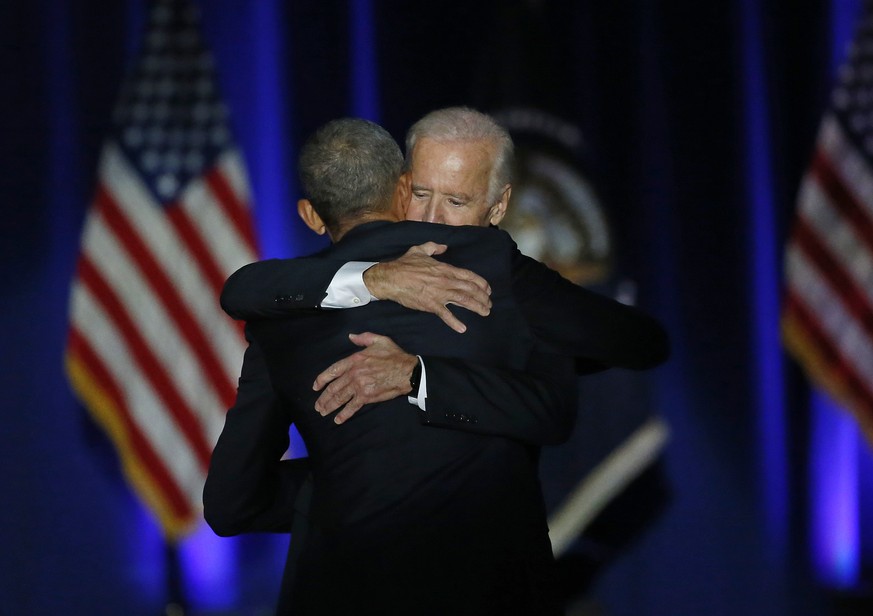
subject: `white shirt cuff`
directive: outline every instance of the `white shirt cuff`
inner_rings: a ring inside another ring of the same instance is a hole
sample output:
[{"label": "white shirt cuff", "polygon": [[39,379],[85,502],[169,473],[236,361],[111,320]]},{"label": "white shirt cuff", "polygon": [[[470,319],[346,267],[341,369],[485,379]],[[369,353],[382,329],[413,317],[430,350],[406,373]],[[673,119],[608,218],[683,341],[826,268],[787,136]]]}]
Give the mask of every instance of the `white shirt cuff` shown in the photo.
[{"label": "white shirt cuff", "polygon": [[371,300],[375,300],[366,287],[363,280],[363,272],[377,263],[375,262],[359,262],[353,261],[345,264],[338,270],[328,286],[327,295],[319,306],[323,308],[334,308],[338,309],[359,307],[368,304]]},{"label": "white shirt cuff", "polygon": [[416,395],[408,395],[408,402],[416,406],[421,410],[426,411],[426,400],[427,396],[426,377],[426,372],[425,365],[421,356],[417,356],[417,357],[422,369],[418,392],[410,392]]}]

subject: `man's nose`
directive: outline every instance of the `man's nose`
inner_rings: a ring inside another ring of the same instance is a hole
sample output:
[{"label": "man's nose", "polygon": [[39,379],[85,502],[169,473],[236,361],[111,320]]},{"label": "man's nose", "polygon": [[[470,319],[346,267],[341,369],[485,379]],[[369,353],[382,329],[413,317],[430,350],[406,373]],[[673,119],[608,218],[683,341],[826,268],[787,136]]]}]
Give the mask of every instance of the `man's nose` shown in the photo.
[{"label": "man's nose", "polygon": [[423,220],[430,223],[442,223],[441,217],[439,214],[439,210],[436,206],[433,201],[426,207]]}]

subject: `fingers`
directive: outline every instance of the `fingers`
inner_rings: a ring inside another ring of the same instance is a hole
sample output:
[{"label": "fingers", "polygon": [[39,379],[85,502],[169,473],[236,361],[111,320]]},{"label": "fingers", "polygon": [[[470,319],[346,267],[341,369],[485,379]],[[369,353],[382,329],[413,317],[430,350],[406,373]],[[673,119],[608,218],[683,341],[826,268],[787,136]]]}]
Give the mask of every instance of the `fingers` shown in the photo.
[{"label": "fingers", "polygon": [[[334,363],[318,375],[313,385],[313,391],[319,391],[334,380],[344,376],[361,360],[360,351]],[[358,346],[365,347],[369,347],[375,344],[394,344],[390,338],[369,332],[365,332],[360,334],[349,333],[349,338],[352,343]]]},{"label": "fingers", "polygon": [[452,294],[448,295],[444,298],[443,304],[454,304],[465,308],[482,316],[488,316],[492,307],[492,303],[489,295],[477,287],[471,289],[462,291],[458,290],[454,290]]},{"label": "fingers", "polygon": [[333,364],[317,376],[313,386],[313,391],[319,391],[334,380],[342,376],[348,371],[352,364],[352,363],[348,357]]},{"label": "fingers", "polygon": [[407,252],[407,254],[414,253],[422,253],[429,256],[443,254],[447,249],[447,245],[435,243],[435,242],[430,241],[420,245],[411,247]]},{"label": "fingers", "polygon": [[334,423],[339,425],[343,423],[353,416],[357,411],[361,409],[363,405],[352,399],[334,418]]},{"label": "fingers", "polygon": [[333,364],[317,376],[313,384],[313,391],[322,391],[315,404],[315,410],[324,416],[335,411],[344,405],[347,405],[344,420],[352,415],[367,402],[372,400],[365,399],[367,395],[361,371],[362,367],[376,361],[384,362],[402,352],[390,338],[370,332],[350,333],[349,338],[352,343],[365,348]]},{"label": "fingers", "polygon": [[[409,392],[409,376],[418,360],[398,346],[388,337],[369,332],[349,334],[349,338],[354,344],[367,347],[334,364],[318,376],[313,387],[316,391],[323,389],[315,402],[315,409],[322,417],[337,412],[334,422],[341,425],[366,405],[393,399]],[[464,326],[456,322],[454,326]]]},{"label": "fingers", "polygon": [[488,316],[492,305],[490,294],[491,290],[490,286],[484,278],[470,271],[443,264],[445,270],[441,279],[445,282],[445,286],[441,288],[437,285],[433,285],[434,293],[443,292],[443,304],[453,303],[473,311],[482,316]]},{"label": "fingers", "polygon": [[[364,332],[360,334],[349,333],[349,337],[350,341],[358,346],[372,348],[375,354],[380,356],[393,351],[400,350],[399,348],[390,337],[369,332]],[[348,358],[352,361],[360,360],[368,356],[363,349]]]},{"label": "fingers", "polygon": [[490,295],[491,291],[490,285],[484,278],[473,271],[437,261],[432,261],[430,265],[433,270],[432,274],[441,279],[450,280],[455,284],[474,293],[480,292],[486,295]]},{"label": "fingers", "polygon": [[449,311],[444,305],[441,309],[437,309],[436,312],[437,316],[448,326],[453,330],[459,333],[465,333],[467,328],[461,321],[454,316],[450,310]]},{"label": "fingers", "polygon": [[350,341],[354,344],[361,347],[369,347],[376,343],[381,336],[370,332],[364,332],[359,334],[351,333],[349,335]]},{"label": "fingers", "polygon": [[339,408],[353,399],[355,394],[354,388],[348,387],[345,380],[341,381],[335,381],[328,386],[315,402],[315,409],[320,415],[325,416],[335,411]]},{"label": "fingers", "polygon": [[491,291],[490,285],[485,279],[474,272],[466,269],[453,267],[454,266],[447,266],[452,268],[452,274],[457,278],[473,284],[486,294],[490,295]]},{"label": "fingers", "polygon": [[447,322],[447,305],[452,304],[462,307],[484,317],[489,315],[492,307],[492,302],[489,294],[477,286],[469,283],[463,283],[444,289],[432,289],[425,304],[424,298],[419,299],[427,306],[423,309],[434,313]]},{"label": "fingers", "polygon": [[[487,281],[476,273],[441,262],[431,257],[447,250],[446,245],[429,242],[411,248],[400,258],[374,266],[363,273],[368,288],[375,297],[396,302],[408,308],[437,314],[455,331],[462,332],[466,330],[457,319],[446,312],[446,306],[452,304],[460,306],[481,316],[489,316],[492,304],[490,296],[491,288]],[[358,346],[369,346],[365,339],[352,339]]]}]

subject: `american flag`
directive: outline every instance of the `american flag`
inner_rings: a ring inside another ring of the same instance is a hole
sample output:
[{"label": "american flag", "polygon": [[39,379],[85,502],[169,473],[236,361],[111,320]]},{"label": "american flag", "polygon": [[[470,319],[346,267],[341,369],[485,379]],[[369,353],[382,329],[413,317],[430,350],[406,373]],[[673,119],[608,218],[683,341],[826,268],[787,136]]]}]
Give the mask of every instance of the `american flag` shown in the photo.
[{"label": "american flag", "polygon": [[184,0],[162,0],[152,3],[142,52],[124,84],[114,114],[113,128],[101,151],[96,192],[85,222],[70,303],[70,327],[65,363],[73,389],[117,447],[127,479],[158,518],[167,537],[176,538],[200,519],[202,489],[212,449],[223,425],[225,411],[233,402],[245,344],[240,328],[222,312],[217,299],[226,276],[238,267],[257,258],[244,166],[226,125],[227,111],[218,97],[212,59],[201,41],[195,8]]},{"label": "american flag", "polygon": [[798,210],[786,252],[786,290],[782,318],[783,337],[787,347],[814,381],[830,393],[855,415],[866,435],[873,443],[873,12],[868,1],[847,61],[841,68],[830,106],[822,121],[812,162],[802,184],[798,200]]}]

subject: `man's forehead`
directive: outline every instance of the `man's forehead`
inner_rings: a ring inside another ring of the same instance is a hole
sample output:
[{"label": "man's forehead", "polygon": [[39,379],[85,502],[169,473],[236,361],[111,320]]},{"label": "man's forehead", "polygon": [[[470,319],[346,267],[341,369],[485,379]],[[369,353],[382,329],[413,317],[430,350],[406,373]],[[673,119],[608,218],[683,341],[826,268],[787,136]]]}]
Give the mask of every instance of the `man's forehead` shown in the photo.
[{"label": "man's forehead", "polygon": [[[479,191],[468,183],[477,184],[485,182],[490,175],[494,159],[487,142],[422,140],[420,144],[416,144],[411,161],[411,170],[414,181],[431,181],[439,177],[443,180],[452,183],[460,182],[467,185],[463,191]],[[455,190],[461,190],[460,186]]]},{"label": "man's forehead", "polygon": [[418,158],[438,159],[442,161],[463,161],[467,164],[477,162],[490,165],[493,161],[496,155],[495,145],[488,140],[441,140],[425,137],[419,140],[414,147],[412,155],[413,162]]}]

